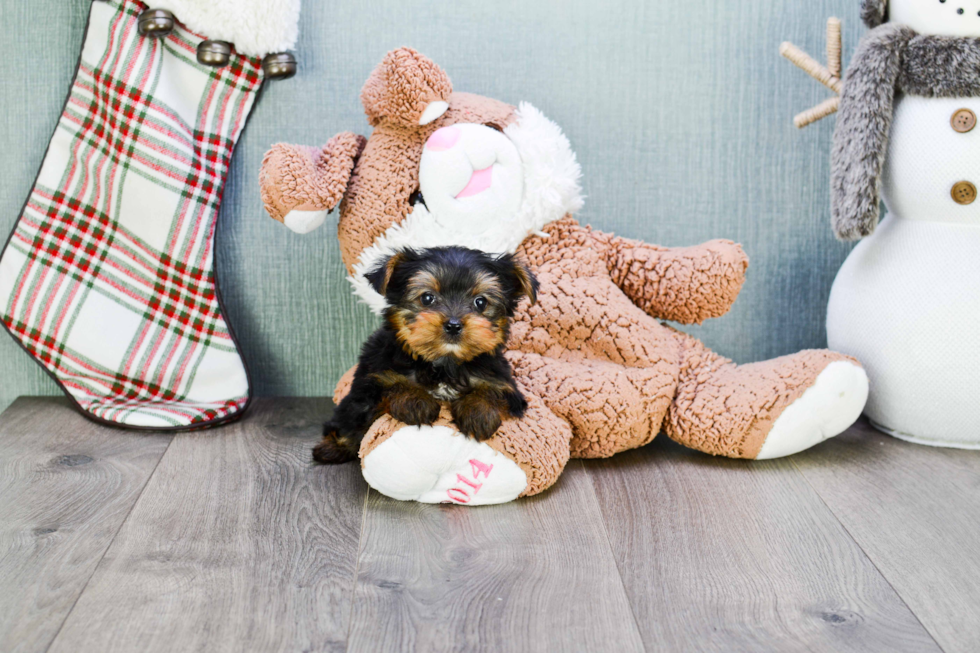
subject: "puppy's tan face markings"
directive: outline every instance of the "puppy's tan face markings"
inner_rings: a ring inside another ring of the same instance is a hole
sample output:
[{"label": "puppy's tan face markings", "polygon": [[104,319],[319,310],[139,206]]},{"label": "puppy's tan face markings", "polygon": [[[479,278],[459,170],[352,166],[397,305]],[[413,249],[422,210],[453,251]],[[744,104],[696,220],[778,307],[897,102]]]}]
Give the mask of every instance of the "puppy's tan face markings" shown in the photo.
[{"label": "puppy's tan face markings", "polygon": [[[504,291],[497,276],[484,271],[476,271],[470,279],[461,279],[459,271],[433,265],[415,273],[407,282],[403,301],[390,311],[389,320],[406,352],[413,356],[430,362],[449,357],[461,362],[467,362],[482,354],[492,352],[505,341],[507,324]],[[446,326],[454,321],[460,325],[458,331],[452,333]],[[459,287],[464,280],[467,287]]]},{"label": "puppy's tan face markings", "polygon": [[[468,316],[469,324],[472,328],[467,330],[471,336],[467,344],[478,354],[492,351],[502,344],[504,340],[508,323],[508,318],[506,312],[506,295],[498,277],[490,273],[481,271],[476,275],[476,279],[471,293],[474,300],[474,307],[478,309],[476,313]],[[481,309],[479,303],[481,299],[486,301],[485,307]]]},{"label": "puppy's tan face markings", "polygon": [[433,362],[445,357],[455,355],[452,346],[444,341],[444,317],[433,311],[425,311],[414,314],[408,311],[399,311],[391,321],[396,330],[396,335],[406,352],[414,357],[421,358],[429,362]]},{"label": "puppy's tan face markings", "polygon": [[[505,294],[499,279],[492,274],[484,271],[481,271],[476,274],[476,278],[472,288],[471,295],[475,299],[481,296],[485,297],[488,301],[488,308],[503,308],[505,301]],[[486,313],[485,309],[482,313]]]},{"label": "puppy's tan face markings", "polygon": [[[500,323],[494,323],[482,315],[468,314],[461,319],[464,325],[463,336],[459,344],[460,358],[465,361],[470,360],[484,353],[492,352],[503,343],[505,331]],[[506,326],[506,318],[503,318],[503,326]]]},{"label": "puppy's tan face markings", "polygon": [[422,270],[417,273],[409,280],[406,294],[409,299],[419,301],[426,292],[430,292],[437,296],[440,293],[441,285],[437,276],[427,270]]}]

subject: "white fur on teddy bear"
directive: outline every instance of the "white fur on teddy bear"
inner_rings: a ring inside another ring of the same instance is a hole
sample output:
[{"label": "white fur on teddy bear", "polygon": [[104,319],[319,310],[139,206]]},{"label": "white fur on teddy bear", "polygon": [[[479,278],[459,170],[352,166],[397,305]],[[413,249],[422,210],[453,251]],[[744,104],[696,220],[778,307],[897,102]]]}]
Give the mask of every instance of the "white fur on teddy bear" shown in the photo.
[{"label": "white fur on teddy bear", "polygon": [[777,419],[769,433],[756,459],[761,460],[778,458],[798,453],[841,433],[853,424],[860,416],[869,395],[869,384],[867,375],[861,367],[846,361],[838,361],[830,364],[819,374],[814,384],[805,391],[803,395],[787,407]]},{"label": "white fur on teddy bear", "polygon": [[505,503],[515,500],[527,486],[527,476],[517,464],[488,445],[460,435],[453,429],[443,426],[408,426],[400,429],[368,454],[362,461],[363,476],[370,486],[382,494],[400,500],[410,500],[425,503],[455,503],[473,506]]},{"label": "white fur on teddy bear", "polygon": [[329,212],[325,210],[312,211],[306,210],[291,210],[284,218],[284,225],[294,232],[301,235],[306,234],[320,227],[325,221]]}]

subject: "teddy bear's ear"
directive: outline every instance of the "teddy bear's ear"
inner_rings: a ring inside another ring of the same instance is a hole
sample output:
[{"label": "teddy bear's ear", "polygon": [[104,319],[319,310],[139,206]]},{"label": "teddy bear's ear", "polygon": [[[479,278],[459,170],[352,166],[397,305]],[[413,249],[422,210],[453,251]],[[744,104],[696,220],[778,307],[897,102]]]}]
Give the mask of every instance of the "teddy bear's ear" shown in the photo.
[{"label": "teddy bear's ear", "polygon": [[371,125],[375,126],[385,120],[409,127],[425,125],[439,118],[447,110],[452,88],[451,82],[445,72],[428,58],[409,48],[400,48],[390,52],[372,73],[362,89],[361,100]]},{"label": "teddy bear's ear", "polygon": [[861,12],[861,16],[866,25],[870,28],[876,28],[885,22],[887,18],[887,14],[888,0],[862,0]]}]

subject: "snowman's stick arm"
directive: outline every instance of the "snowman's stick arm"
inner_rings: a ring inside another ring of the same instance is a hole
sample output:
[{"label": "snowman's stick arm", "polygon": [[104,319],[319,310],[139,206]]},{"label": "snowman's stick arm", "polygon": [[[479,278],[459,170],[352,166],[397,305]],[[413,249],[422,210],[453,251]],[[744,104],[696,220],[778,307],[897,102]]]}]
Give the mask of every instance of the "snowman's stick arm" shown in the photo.
[{"label": "snowman's stick arm", "polygon": [[832,17],[828,19],[827,28],[827,53],[828,69],[831,75],[836,78],[841,78],[842,74],[842,30],[840,18]]},{"label": "snowman's stick arm", "polygon": [[785,41],[780,47],[780,54],[786,58],[808,74],[834,92],[839,94],[842,89],[842,82],[840,78],[833,75],[830,69],[820,63],[791,43]]},{"label": "snowman's stick arm", "polygon": [[[843,88],[842,75],[842,55],[841,20],[831,17],[827,22],[826,40],[827,58],[827,66],[822,65],[812,57],[791,43],[785,41],[780,47],[780,54],[839,96]],[[797,115],[794,119],[794,124],[801,129],[822,119],[838,111],[840,97],[835,97],[827,100],[816,106]]]},{"label": "snowman's stick arm", "polygon": [[812,108],[797,115],[794,119],[794,123],[796,127],[801,129],[822,119],[837,112],[839,108],[840,101],[840,97],[833,97]]}]

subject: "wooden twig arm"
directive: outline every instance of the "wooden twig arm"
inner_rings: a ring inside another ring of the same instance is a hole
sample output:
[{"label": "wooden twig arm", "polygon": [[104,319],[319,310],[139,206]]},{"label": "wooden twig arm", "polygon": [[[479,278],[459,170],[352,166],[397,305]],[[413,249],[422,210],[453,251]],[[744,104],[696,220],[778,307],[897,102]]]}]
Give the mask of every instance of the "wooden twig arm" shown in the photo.
[{"label": "wooden twig arm", "polygon": [[832,17],[828,19],[827,28],[827,66],[832,76],[840,79],[842,76],[842,30],[840,18]]},{"label": "wooden twig arm", "polygon": [[842,52],[841,21],[833,17],[827,21],[827,66],[823,65],[808,54],[790,42],[784,42],[780,47],[780,54],[839,96],[829,99],[814,107],[795,116],[794,123],[798,128],[803,128],[836,112],[839,106],[839,97],[843,89],[842,74]]},{"label": "wooden twig arm", "polygon": [[780,47],[780,54],[789,60],[812,77],[834,92],[840,94],[842,87],[842,83],[839,77],[834,76],[831,72],[829,68],[820,63],[791,43],[785,42]]}]

